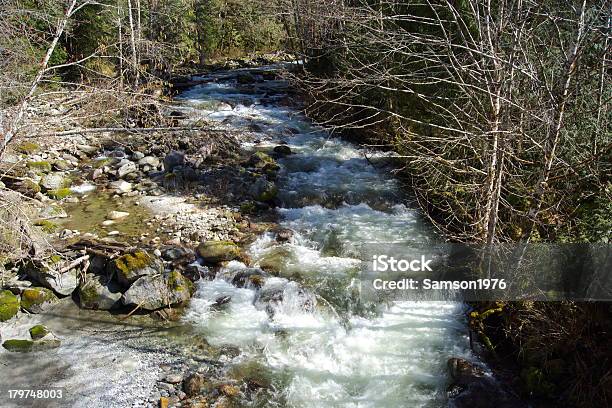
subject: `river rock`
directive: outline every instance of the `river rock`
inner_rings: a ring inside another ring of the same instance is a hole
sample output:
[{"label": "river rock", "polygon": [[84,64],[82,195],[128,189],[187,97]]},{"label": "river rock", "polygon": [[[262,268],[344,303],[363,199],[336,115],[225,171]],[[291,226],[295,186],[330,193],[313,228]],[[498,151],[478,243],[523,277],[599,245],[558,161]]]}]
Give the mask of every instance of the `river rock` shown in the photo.
[{"label": "river rock", "polygon": [[195,396],[200,394],[205,393],[212,388],[212,383],[203,375],[199,373],[193,373],[185,378],[183,385],[183,389],[185,393],[189,396]]},{"label": "river rock", "polygon": [[184,303],[189,300],[194,291],[194,287],[191,282],[177,271],[154,275],[144,276],[135,281],[124,294],[122,301],[124,305],[139,305],[142,309],[151,311],[168,306]]},{"label": "river rock", "polygon": [[200,243],[196,252],[207,262],[215,263],[237,259],[240,255],[240,248],[232,242],[228,241],[207,241]]},{"label": "river rock", "polygon": [[122,296],[119,285],[105,277],[100,275],[89,276],[88,278],[79,288],[79,292],[80,306],[85,309],[104,310],[109,310],[117,305]]},{"label": "river rock", "polygon": [[109,262],[108,266],[110,274],[115,274],[118,282],[126,287],[133,283],[142,276],[163,273],[163,264],[158,258],[144,251],[136,251],[136,252],[124,255]]},{"label": "river rock", "polygon": [[18,312],[20,307],[20,301],[18,297],[8,290],[2,290],[0,293],[0,322],[6,321],[10,319],[15,316]]},{"label": "river rock", "polygon": [[278,189],[276,185],[272,182],[267,179],[268,178],[264,176],[259,178],[251,185],[249,189],[249,193],[256,201],[265,202],[273,201],[276,197],[278,193]]},{"label": "river rock", "polygon": [[122,180],[119,180],[112,182],[109,184],[109,188],[115,192],[120,193],[126,193],[131,191],[132,189],[132,184],[126,181]]},{"label": "river rock", "polygon": [[164,166],[164,170],[167,172],[172,172],[176,167],[185,165],[185,157],[183,153],[173,150],[166,155],[163,162]]},{"label": "river rock", "polygon": [[21,307],[25,310],[31,313],[42,313],[49,309],[52,305],[58,301],[57,296],[49,289],[41,287],[34,287],[32,288],[24,289],[21,295]]},{"label": "river rock", "polygon": [[279,156],[282,157],[287,156],[292,154],[291,148],[289,146],[285,145],[279,145],[275,147],[274,147],[273,151]]},{"label": "river rock", "polygon": [[159,167],[160,163],[159,159],[153,156],[146,156],[139,160],[138,163],[139,165],[143,166],[147,165],[154,169],[158,167]]},{"label": "river rock", "polygon": [[452,382],[447,391],[451,406],[455,408],[490,408],[493,401],[496,408],[524,408],[526,405],[511,393],[504,390],[500,384],[496,382],[492,376],[486,374],[485,371],[473,363],[461,358],[452,358],[448,360],[447,365]]},{"label": "river rock", "polygon": [[276,241],[279,242],[286,242],[290,241],[293,236],[293,232],[292,230],[287,228],[283,228],[278,231],[276,235]]},{"label": "river rock", "polygon": [[137,171],[137,167],[136,164],[130,161],[127,161],[126,163],[120,166],[117,170],[117,177],[122,178],[128,175]]},{"label": "river rock", "polygon": [[40,324],[34,326],[29,329],[30,337],[31,335],[32,340],[40,340],[52,332],[45,326]]},{"label": "river rock", "polygon": [[126,217],[130,215],[130,213],[129,212],[119,211],[112,211],[107,215],[107,219],[110,220],[118,220]]},{"label": "river rock", "polygon": [[[48,350],[56,348],[60,346],[61,342],[56,336],[47,329],[45,335],[34,340],[18,339],[14,339],[6,340],[2,345],[7,351],[14,352],[35,352]],[[38,326],[34,326],[31,330],[36,328],[38,331]],[[39,326],[44,328],[44,326],[39,325]]]},{"label": "river rock", "polygon": [[50,219],[63,218],[67,218],[68,214],[61,205],[54,203],[44,207],[40,212],[38,218],[43,220]]},{"label": "river rock", "polygon": [[77,269],[75,268],[62,273],[47,266],[31,263],[26,266],[25,271],[28,276],[44,286],[63,296],[68,296],[75,290],[78,285]]},{"label": "river rock", "polygon": [[40,183],[43,188],[47,190],[56,190],[68,187],[70,184],[70,180],[65,173],[61,172],[55,172],[44,175]]},{"label": "river rock", "polygon": [[238,84],[249,84],[253,83],[257,80],[256,79],[252,74],[248,73],[242,73],[238,75],[236,79]]}]

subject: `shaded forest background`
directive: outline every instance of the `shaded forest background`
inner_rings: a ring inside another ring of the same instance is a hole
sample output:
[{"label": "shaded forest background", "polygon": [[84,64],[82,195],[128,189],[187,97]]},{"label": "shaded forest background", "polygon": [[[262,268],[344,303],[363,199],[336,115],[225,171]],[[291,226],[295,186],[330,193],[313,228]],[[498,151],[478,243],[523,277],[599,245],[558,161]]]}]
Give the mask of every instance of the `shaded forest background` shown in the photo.
[{"label": "shaded forest background", "polygon": [[[339,134],[368,145],[397,152],[400,176],[409,184],[425,214],[448,239],[492,245],[499,242],[610,242],[612,231],[612,166],[610,52],[612,5],[609,1],[453,0],[405,1],[383,0],[99,0],[0,0],[0,105],[1,153],[11,144],[47,131],[94,127],[147,127],[164,125],[164,119],[154,107],[167,102],[168,81],[179,75],[203,70],[222,59],[275,51],[287,52],[305,64],[290,76],[305,98],[308,116]],[[578,406],[607,405],[612,397],[612,364],[609,345],[610,307],[604,304],[540,304],[528,301],[518,304],[506,304],[480,322],[484,334],[519,367],[526,393],[549,402],[561,394]],[[43,102],[67,108],[53,121],[26,115],[29,107]],[[482,311],[498,309],[485,304]]]}]

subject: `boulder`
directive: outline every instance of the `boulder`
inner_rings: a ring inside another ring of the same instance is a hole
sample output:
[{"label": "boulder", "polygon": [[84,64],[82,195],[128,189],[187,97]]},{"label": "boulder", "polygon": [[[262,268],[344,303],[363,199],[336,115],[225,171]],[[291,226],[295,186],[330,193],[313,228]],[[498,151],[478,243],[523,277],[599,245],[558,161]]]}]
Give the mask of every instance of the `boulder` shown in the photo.
[{"label": "boulder", "polygon": [[129,161],[117,168],[117,175],[120,179],[131,173],[133,173],[137,171],[137,167],[135,163],[130,161]]},{"label": "boulder", "polygon": [[137,251],[122,256],[109,262],[108,266],[110,275],[115,274],[118,282],[126,287],[133,283],[142,276],[163,273],[163,264],[158,258],[144,251]]},{"label": "boulder", "polygon": [[6,321],[10,319],[15,316],[18,312],[20,307],[20,301],[18,297],[8,290],[2,290],[0,293],[0,322]]},{"label": "boulder", "polygon": [[80,285],[78,292],[80,301],[80,306],[85,309],[104,310],[109,310],[116,306],[120,300],[122,296],[119,285],[109,280],[105,277],[100,275],[90,275],[86,281]]},{"label": "boulder", "polygon": [[126,181],[122,180],[119,180],[112,182],[109,184],[109,188],[113,191],[119,193],[126,193],[131,191],[132,189],[132,184]]},{"label": "boulder", "polygon": [[293,236],[293,232],[292,230],[287,228],[283,228],[283,229],[278,230],[276,236],[276,241],[279,242],[286,242],[290,241]]},{"label": "boulder", "polygon": [[165,157],[163,161],[164,167],[165,172],[172,172],[176,167],[185,165],[185,157],[183,153],[177,151],[171,150]]},{"label": "boulder", "polygon": [[71,182],[65,173],[61,172],[54,172],[45,174],[41,180],[40,185],[46,190],[58,190],[69,187]]},{"label": "boulder", "polygon": [[31,263],[26,266],[25,271],[28,276],[47,288],[51,289],[58,294],[64,296],[68,296],[75,290],[78,285],[77,269],[72,269],[62,273],[48,266]]},{"label": "boulder", "polygon": [[135,281],[124,294],[122,301],[124,305],[139,305],[141,309],[152,311],[158,309],[168,306],[180,304],[189,300],[194,291],[194,287],[191,281],[186,278],[177,271],[173,272],[153,275],[144,276]]},{"label": "boulder", "polygon": [[52,168],[52,164],[47,161],[30,161],[26,164],[29,169],[34,171],[37,172],[47,173],[51,172]]},{"label": "boulder", "polygon": [[259,151],[251,155],[247,162],[247,166],[272,172],[277,171],[280,167],[272,157],[267,154],[263,152]]},{"label": "boulder", "polygon": [[143,166],[147,165],[153,168],[155,168],[159,167],[160,163],[159,159],[153,156],[146,156],[139,160],[138,163],[139,165]]},{"label": "boulder", "polygon": [[196,252],[207,262],[215,263],[237,259],[241,253],[240,248],[232,242],[228,241],[207,241],[200,243]]},{"label": "boulder", "polygon": [[276,185],[272,182],[267,179],[268,178],[264,176],[259,178],[251,185],[249,189],[249,193],[256,201],[265,202],[273,201],[276,197],[278,193],[278,189]]},{"label": "boulder", "polygon": [[21,296],[21,307],[25,310],[31,313],[41,313],[49,309],[52,305],[58,301],[57,296],[49,289],[41,287],[30,288],[24,289]]}]

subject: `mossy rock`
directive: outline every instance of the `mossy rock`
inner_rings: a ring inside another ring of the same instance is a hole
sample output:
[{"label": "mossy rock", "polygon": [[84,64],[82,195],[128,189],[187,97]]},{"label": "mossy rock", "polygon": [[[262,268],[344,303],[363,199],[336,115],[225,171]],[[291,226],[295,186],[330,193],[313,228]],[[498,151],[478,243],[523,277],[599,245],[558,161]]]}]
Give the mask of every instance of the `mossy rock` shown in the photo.
[{"label": "mossy rock", "polygon": [[31,313],[40,313],[46,310],[50,304],[52,304],[58,301],[58,299],[54,293],[49,289],[41,287],[27,288],[22,292],[21,299],[21,307],[25,310]]},{"label": "mossy rock", "polygon": [[10,319],[15,316],[18,312],[20,307],[20,301],[18,297],[8,290],[2,290],[0,293],[0,322],[6,321]]},{"label": "mossy rock", "polygon": [[246,202],[245,202],[240,205],[240,212],[243,214],[255,214],[257,211],[257,207],[254,202],[250,201]]},{"label": "mossy rock", "polygon": [[59,225],[49,220],[39,220],[34,223],[35,226],[37,226],[41,227],[42,231],[48,234],[52,234],[56,232],[59,228]]},{"label": "mossy rock", "polygon": [[199,244],[197,252],[206,262],[216,263],[233,260],[239,258],[241,252],[239,247],[231,241],[206,241]]},{"label": "mossy rock", "polygon": [[109,310],[115,307],[118,303],[122,296],[119,285],[114,282],[110,281],[105,277],[99,275],[95,275],[89,277],[78,289],[80,304],[81,307],[86,309],[103,310]]},{"label": "mossy rock", "polygon": [[37,144],[33,142],[25,141],[22,142],[15,146],[15,151],[16,151],[23,154],[31,154],[37,152],[41,150],[41,147]]},{"label": "mossy rock", "polygon": [[160,260],[145,251],[137,251],[132,253],[126,254],[114,260],[109,263],[110,273],[116,273],[117,281],[127,287],[139,278],[143,276],[163,272],[163,265]]},{"label": "mossy rock", "polygon": [[59,347],[61,343],[60,339],[54,338],[50,338],[48,339],[41,339],[36,341],[23,339],[10,339],[5,341],[2,345],[5,349],[11,352],[31,352],[47,350]]},{"label": "mossy rock", "polygon": [[251,360],[234,366],[229,370],[228,375],[235,380],[245,382],[251,389],[258,388],[267,388],[271,386],[272,382],[272,373],[266,366],[256,361]]},{"label": "mossy rock", "polygon": [[16,188],[16,190],[25,195],[30,197],[34,197],[38,193],[42,191],[40,185],[33,180],[28,178],[25,178],[19,182]]},{"label": "mossy rock", "polygon": [[63,199],[69,196],[73,193],[71,189],[69,188],[60,188],[62,189],[48,190],[46,193],[49,197],[54,199],[59,200]]},{"label": "mossy rock", "polygon": [[32,340],[37,340],[41,339],[46,336],[51,332],[46,326],[42,325],[39,324],[34,326],[29,329],[30,337],[31,335]]},{"label": "mossy rock", "polygon": [[5,341],[2,345],[5,349],[11,352],[31,352],[34,347],[34,341],[30,340],[20,339],[11,339]]},{"label": "mossy rock", "polygon": [[173,271],[168,274],[167,283],[169,289],[176,292],[180,292],[184,291],[188,292],[191,297],[195,291],[195,287],[191,281],[183,276],[179,271]]},{"label": "mossy rock", "polygon": [[27,163],[27,167],[32,170],[37,172],[48,173],[52,170],[52,164],[47,161],[30,161],[28,162]]}]

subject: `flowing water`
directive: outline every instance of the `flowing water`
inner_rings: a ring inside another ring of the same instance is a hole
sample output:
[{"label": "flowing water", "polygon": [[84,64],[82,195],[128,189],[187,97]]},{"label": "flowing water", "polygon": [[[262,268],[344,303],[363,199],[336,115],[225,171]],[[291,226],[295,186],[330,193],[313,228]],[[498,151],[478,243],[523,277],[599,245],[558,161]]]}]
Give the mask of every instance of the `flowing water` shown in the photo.
[{"label": "flowing water", "polygon": [[[263,235],[248,248],[255,265],[273,265],[277,273],[260,288],[235,286],[230,283],[237,275],[258,272],[238,262],[231,262],[213,281],[202,281],[184,320],[192,324],[213,344],[239,346],[242,352],[235,362],[256,360],[272,372],[274,390],[261,404],[267,406],[314,407],[434,407],[447,405],[444,391],[447,384],[446,361],[451,356],[470,357],[463,304],[450,301],[391,301],[372,304],[360,298],[358,287],[364,245],[370,244],[419,245],[437,242],[437,238],[415,209],[407,205],[398,182],[384,169],[376,169],[371,162],[384,162],[384,154],[365,151],[311,124],[296,108],[284,103],[286,83],[278,80],[266,81],[254,71],[257,84],[238,85],[236,74],[221,73],[202,78],[208,81],[183,93],[179,98],[191,116],[216,121],[220,127],[238,130],[253,129],[257,140],[244,145],[255,150],[270,150],[279,143],[286,143],[294,154],[280,160],[281,170],[278,178],[281,225],[296,232],[289,242],[279,243],[271,233]],[[231,295],[229,306],[223,311],[213,307],[216,298]]]}]

